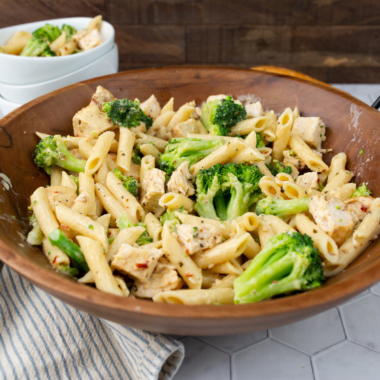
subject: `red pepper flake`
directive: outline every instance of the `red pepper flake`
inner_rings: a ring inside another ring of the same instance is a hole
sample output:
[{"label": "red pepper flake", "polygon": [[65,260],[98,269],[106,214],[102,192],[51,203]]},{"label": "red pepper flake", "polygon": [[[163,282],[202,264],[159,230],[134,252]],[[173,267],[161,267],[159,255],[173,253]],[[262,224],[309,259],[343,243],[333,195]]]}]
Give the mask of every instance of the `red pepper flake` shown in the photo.
[{"label": "red pepper flake", "polygon": [[186,277],[191,277],[194,275],[188,272],[187,272],[185,273]]},{"label": "red pepper flake", "polygon": [[149,266],[149,262],[147,261],[143,263],[138,263],[137,262],[136,267],[140,269],[143,268],[148,268]]},{"label": "red pepper flake", "polygon": [[56,256],[53,261],[53,263],[54,265],[56,261],[58,257],[58,256]]},{"label": "red pepper flake", "polygon": [[276,284],[278,283],[278,280],[275,280],[271,283]]},{"label": "red pepper flake", "polygon": [[268,154],[269,152],[270,151],[265,151],[264,154]]},{"label": "red pepper flake", "polygon": [[54,193],[58,194],[60,192],[58,191],[54,191]]},{"label": "red pepper flake", "polygon": [[62,229],[66,230],[70,230],[70,228],[66,225],[61,224],[60,227]]},{"label": "red pepper flake", "polygon": [[362,204],[361,209],[361,211],[366,212],[367,212],[368,208],[366,205]]}]

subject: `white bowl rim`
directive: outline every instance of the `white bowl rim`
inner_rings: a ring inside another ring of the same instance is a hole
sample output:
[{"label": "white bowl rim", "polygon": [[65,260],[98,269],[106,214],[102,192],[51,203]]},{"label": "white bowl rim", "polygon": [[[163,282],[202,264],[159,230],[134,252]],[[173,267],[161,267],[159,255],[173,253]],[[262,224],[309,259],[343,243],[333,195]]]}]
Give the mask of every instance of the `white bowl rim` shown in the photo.
[{"label": "white bowl rim", "polygon": [[[89,21],[94,18],[88,17],[71,17],[69,18],[63,18],[46,20],[36,21],[31,23],[27,23],[11,26],[4,28],[0,28],[0,33],[7,29],[23,27],[23,26],[37,24],[46,23],[50,23],[54,25],[54,22],[65,20],[80,20],[80,19]],[[65,59],[66,60],[75,59],[79,54],[73,54],[65,56],[53,57],[27,57],[16,55],[7,54],[3,54],[8,59],[15,59],[32,60],[39,59],[43,58],[45,62],[45,60],[54,60],[58,58],[61,60]],[[79,56],[83,56],[83,54],[87,54],[96,49],[105,43],[110,39],[114,38],[115,32],[114,28],[111,24],[104,20],[102,21],[105,25],[110,28],[111,32],[107,39],[104,40],[101,45],[99,45],[89,50],[81,52]]]},{"label": "white bowl rim", "polygon": [[[80,68],[69,73],[53,79],[47,81],[30,84],[22,85],[13,85],[4,83],[0,83],[0,90],[2,86],[9,88],[14,88],[20,90],[27,90],[34,87],[38,86],[38,87],[50,84],[51,83],[59,81],[76,74],[79,72],[86,70],[89,66],[91,66],[95,64],[102,59],[104,59],[106,55],[110,55],[111,51],[112,52],[118,47],[116,43],[113,43],[113,44],[110,49],[105,52],[105,53],[88,64]],[[1,93],[0,92],[0,97],[2,97]],[[8,99],[2,98],[6,100]]]}]

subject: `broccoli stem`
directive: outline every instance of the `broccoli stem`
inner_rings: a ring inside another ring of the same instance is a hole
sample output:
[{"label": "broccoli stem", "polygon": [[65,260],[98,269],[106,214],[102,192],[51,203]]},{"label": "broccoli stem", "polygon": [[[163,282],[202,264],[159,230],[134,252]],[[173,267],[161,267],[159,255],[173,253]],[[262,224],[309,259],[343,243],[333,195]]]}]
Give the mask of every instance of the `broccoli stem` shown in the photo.
[{"label": "broccoli stem", "polygon": [[77,172],[83,172],[85,171],[85,167],[86,161],[78,158],[71,154],[67,148],[65,141],[61,138],[56,138],[55,141],[57,145],[58,150],[62,155],[62,159],[58,160],[56,160],[55,164],[67,170]]},{"label": "broccoli stem", "polygon": [[57,270],[60,272],[73,277],[76,277],[79,273],[78,269],[74,268],[72,268],[69,266],[68,266],[61,265],[57,267]]},{"label": "broccoli stem", "polygon": [[311,198],[310,197],[294,199],[287,200],[276,198],[267,197],[267,198],[260,200],[257,204],[256,208],[256,212],[259,216],[260,214],[275,215],[279,217],[279,218],[283,218],[299,213],[308,211],[309,207],[308,206],[310,202]]},{"label": "broccoli stem", "polygon": [[226,198],[222,195],[218,195],[214,197],[214,202],[216,213],[222,221],[226,221],[228,219],[227,214],[227,207],[225,199]]},{"label": "broccoli stem", "polygon": [[65,236],[60,229],[56,229],[50,233],[48,237],[52,245],[56,246],[69,256],[78,266],[81,269],[87,272],[89,271],[88,265],[82,252],[79,246]]}]

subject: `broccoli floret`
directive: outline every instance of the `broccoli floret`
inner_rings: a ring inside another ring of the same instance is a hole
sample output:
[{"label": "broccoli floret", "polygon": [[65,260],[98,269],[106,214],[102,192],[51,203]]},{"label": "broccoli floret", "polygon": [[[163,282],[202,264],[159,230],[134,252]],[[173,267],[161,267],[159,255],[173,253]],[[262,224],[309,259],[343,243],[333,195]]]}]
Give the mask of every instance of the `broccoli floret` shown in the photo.
[{"label": "broccoli floret", "polygon": [[188,161],[190,167],[225,144],[225,140],[221,138],[212,140],[204,140],[193,138],[176,138],[169,141],[165,148],[164,153],[160,155],[159,164],[161,170],[165,171],[167,175],[168,179],[171,175],[183,162]]},{"label": "broccoli floret", "polygon": [[31,37],[27,44],[24,48],[20,55],[21,56],[35,57],[42,56],[46,57],[55,56],[55,53],[51,51],[49,46],[48,43],[38,38],[33,36],[34,37]]},{"label": "broccoli floret", "polygon": [[263,137],[261,133],[256,133],[256,148],[259,148],[266,147],[266,146],[264,142]]},{"label": "broccoli floret", "polygon": [[28,234],[27,238],[27,242],[31,245],[41,245],[44,237],[43,233],[36,218],[34,214],[33,215],[29,217],[30,224],[33,228]]},{"label": "broccoli floret", "polygon": [[283,218],[302,212],[305,212],[309,210],[308,206],[311,199],[311,197],[295,199],[285,200],[281,198],[276,198],[268,197],[259,201],[256,206],[256,214],[258,215],[262,214],[273,215]]},{"label": "broccoli floret", "polygon": [[234,281],[235,299],[235,303],[239,304],[256,302],[279,295],[308,290],[321,286],[325,280],[321,260],[317,250],[313,245],[313,241],[308,235],[299,233],[281,233],[269,239],[266,245],[252,261],[248,268]]},{"label": "broccoli floret", "polygon": [[273,176],[275,176],[279,173],[285,173],[290,175],[292,173],[292,169],[290,165],[286,163],[282,163],[277,160],[273,160],[271,165],[266,165],[271,172]]},{"label": "broccoli floret", "polygon": [[132,158],[131,158],[133,163],[137,165],[141,165],[141,161],[143,157],[142,153],[141,153],[139,145],[136,145],[133,150],[132,154]]},{"label": "broccoli floret", "polygon": [[128,177],[123,175],[120,170],[116,169],[113,170],[113,171],[117,178],[121,180],[123,183],[123,187],[133,195],[136,197],[137,197],[138,193],[138,184],[137,180],[132,177]]},{"label": "broccoli floret", "polygon": [[66,145],[65,141],[63,137],[59,135],[49,136],[41,140],[37,146],[35,151],[35,155],[34,160],[35,164],[45,170],[49,175],[51,172],[51,166],[55,165],[71,171],[78,172],[84,172],[85,168],[86,161],[79,159],[70,153]]},{"label": "broccoli floret", "polygon": [[64,24],[61,29],[61,32],[65,32],[66,34],[66,40],[72,39],[71,38],[72,36],[77,33],[77,30],[73,27],[69,25]]},{"label": "broccoli floret", "polygon": [[236,102],[234,102],[231,96],[227,96],[227,98],[220,100],[220,99],[210,102],[204,104],[202,108],[201,117],[201,121],[210,134],[221,136],[227,136],[231,128],[239,122],[246,119],[247,114],[243,106]]},{"label": "broccoli floret", "polygon": [[371,196],[372,194],[372,193],[368,188],[365,183],[361,183],[363,184],[357,188],[352,195],[351,198],[355,197],[366,196]]},{"label": "broccoli floret", "polygon": [[180,212],[185,214],[189,214],[188,213],[183,206],[181,208],[173,210],[169,210],[169,209],[160,217],[160,221],[163,226],[167,222],[170,226],[172,232],[178,232],[176,227],[179,223],[180,225],[180,220],[176,217],[174,213],[176,212]]},{"label": "broccoli floret", "polygon": [[44,26],[38,29],[32,33],[33,36],[45,42],[52,42],[58,38],[60,36],[61,32],[59,28],[50,24],[45,24]]},{"label": "broccoli floret", "polygon": [[139,245],[144,245],[153,242],[153,240],[148,234],[146,228],[146,224],[142,223],[133,224],[129,219],[127,215],[126,214],[122,214],[116,221],[116,223],[120,230],[127,228],[138,226],[144,227],[146,229],[145,230],[135,242]]},{"label": "broccoli floret", "polygon": [[108,118],[112,121],[112,123],[120,126],[130,128],[139,126],[143,122],[144,122],[147,130],[153,125],[153,119],[145,114],[141,109],[139,100],[131,101],[127,99],[120,99],[112,102],[103,103],[103,111],[107,113]]},{"label": "broccoli floret", "polygon": [[206,218],[226,220],[233,220],[247,212],[252,206],[262,198],[262,193],[258,184],[263,175],[257,166],[252,166],[245,164],[235,164],[229,163],[225,165],[217,164],[209,169],[201,170],[196,179],[197,195],[197,200],[195,208],[199,215]]},{"label": "broccoli floret", "polygon": [[52,245],[56,246],[69,256],[73,261],[76,266],[80,269],[88,273],[89,269],[87,263],[83,254],[79,246],[65,236],[60,229],[55,229],[48,236],[50,241]]}]

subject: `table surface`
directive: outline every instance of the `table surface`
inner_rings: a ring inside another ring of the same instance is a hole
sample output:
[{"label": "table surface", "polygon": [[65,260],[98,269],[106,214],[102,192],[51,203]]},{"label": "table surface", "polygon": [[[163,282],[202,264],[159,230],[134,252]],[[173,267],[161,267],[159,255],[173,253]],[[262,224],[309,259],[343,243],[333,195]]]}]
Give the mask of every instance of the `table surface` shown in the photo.
[{"label": "table surface", "polygon": [[[289,325],[271,330],[239,335],[207,337],[178,337],[185,345],[186,357],[174,380],[180,380],[337,380],[380,380],[380,283],[355,298],[340,306],[308,319]],[[355,85],[345,84],[335,86],[351,94],[369,105],[380,95],[380,85]]]},{"label": "table surface", "polygon": [[[183,363],[173,380],[314,380],[380,380],[380,283],[357,297],[340,306],[308,319],[289,325],[267,331],[239,335],[207,337],[181,337],[180,340],[184,343],[186,355]],[[368,104],[372,104],[380,94],[380,85],[355,85],[345,84],[335,86],[349,93]]]}]

